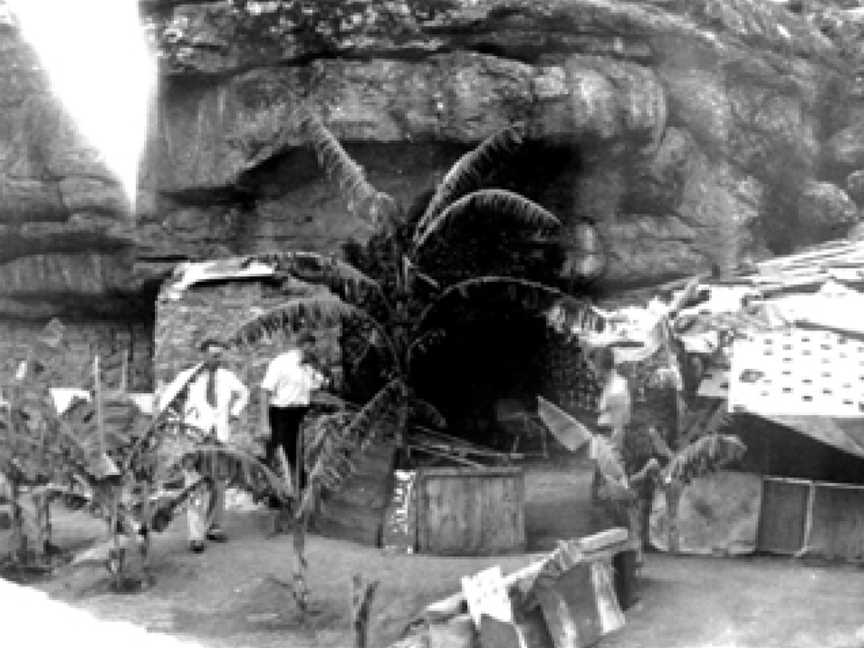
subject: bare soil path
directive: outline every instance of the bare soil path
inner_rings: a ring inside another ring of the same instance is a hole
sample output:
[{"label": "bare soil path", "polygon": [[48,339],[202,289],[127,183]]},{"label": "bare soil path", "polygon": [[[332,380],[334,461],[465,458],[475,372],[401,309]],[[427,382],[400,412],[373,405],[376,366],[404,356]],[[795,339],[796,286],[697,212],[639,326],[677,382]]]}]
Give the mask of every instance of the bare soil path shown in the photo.
[{"label": "bare soil path", "polygon": [[[475,558],[387,555],[376,549],[325,538],[311,537],[307,546],[312,609],[304,620],[298,616],[289,591],[277,579],[288,580],[292,553],[289,535],[272,536],[269,511],[230,511],[226,526],[231,540],[225,545],[210,544],[201,556],[186,550],[183,520],[176,521],[166,533],[155,536],[153,561],[156,583],[150,590],[133,596],[105,593],[103,568],[93,565],[37,585],[53,597],[91,611],[101,618],[130,621],[158,632],[191,639],[210,647],[347,647],[352,644],[348,618],[351,574],[356,573],[382,581],[373,607],[371,647],[382,648],[394,640],[422,605],[457,591],[460,577],[498,563],[506,573],[523,566],[554,545],[555,539],[584,534],[605,527],[602,515],[592,510],[587,498],[590,473],[583,463],[527,468],[527,521],[531,554]],[[641,593],[642,601],[627,613],[627,626],[600,642],[600,648],[795,648],[864,648],[864,571],[856,566],[808,564],[786,558],[695,558],[648,554]],[[59,543],[68,547],[98,536],[104,529],[83,513],[58,513],[55,526]],[[7,534],[0,533],[0,551]],[[4,604],[4,616],[14,611]]]}]

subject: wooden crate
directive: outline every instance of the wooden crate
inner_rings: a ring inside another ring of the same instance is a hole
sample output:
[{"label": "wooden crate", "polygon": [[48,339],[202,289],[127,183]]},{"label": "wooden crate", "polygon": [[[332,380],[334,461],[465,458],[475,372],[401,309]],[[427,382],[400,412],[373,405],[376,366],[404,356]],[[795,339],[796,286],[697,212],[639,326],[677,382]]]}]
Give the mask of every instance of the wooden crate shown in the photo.
[{"label": "wooden crate", "polygon": [[760,515],[758,549],[764,551],[783,554],[808,554],[825,558],[861,562],[864,558],[864,485],[844,484],[768,477],[763,480],[763,497]]},{"label": "wooden crate", "polygon": [[424,468],[419,470],[416,488],[418,512],[418,550],[422,553],[445,555],[489,555],[523,550],[525,546],[524,488],[524,473],[520,467],[449,468]]},{"label": "wooden crate", "polygon": [[808,541],[808,547],[811,552],[829,559],[840,559],[854,561],[864,561],[864,486],[816,482],[814,486],[814,497],[811,526]]},{"label": "wooden crate", "polygon": [[793,554],[801,550],[805,542],[807,512],[811,482],[804,480],[780,478],[764,478],[762,487],[763,493],[758,526],[757,549],[766,552],[784,554]]}]

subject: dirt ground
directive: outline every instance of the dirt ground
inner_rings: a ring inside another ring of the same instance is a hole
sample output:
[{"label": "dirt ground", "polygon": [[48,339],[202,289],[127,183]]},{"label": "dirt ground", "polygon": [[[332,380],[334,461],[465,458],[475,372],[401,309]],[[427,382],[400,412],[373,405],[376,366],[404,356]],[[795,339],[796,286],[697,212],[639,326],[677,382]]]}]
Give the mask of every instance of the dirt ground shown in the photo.
[{"label": "dirt ground", "polygon": [[[460,577],[498,563],[506,573],[522,566],[554,546],[555,540],[584,534],[605,527],[604,519],[588,503],[589,469],[583,464],[529,467],[526,476],[526,516],[530,554],[477,558],[388,555],[376,549],[319,537],[310,538],[307,548],[312,609],[304,620],[298,617],[289,592],[279,581],[290,578],[291,540],[287,535],[272,536],[269,511],[231,510],[225,524],[231,540],[225,545],[210,544],[202,555],[192,554],[186,550],[183,520],[176,521],[168,531],[155,537],[153,561],[156,583],[149,591],[133,595],[106,594],[103,567],[81,568],[36,586],[52,596],[88,610],[102,618],[132,621],[156,632],[191,638],[210,647],[347,647],[352,644],[348,618],[351,574],[356,573],[382,581],[373,607],[371,647],[382,648],[394,640],[423,605],[458,590]],[[673,557],[656,553],[648,554],[641,589],[641,602],[627,613],[627,626],[600,641],[601,648],[766,648],[776,647],[864,648],[864,571],[855,566],[805,563],[782,557],[722,558]],[[58,543],[67,547],[81,544],[105,530],[82,513],[61,513],[58,509],[55,524]]]}]

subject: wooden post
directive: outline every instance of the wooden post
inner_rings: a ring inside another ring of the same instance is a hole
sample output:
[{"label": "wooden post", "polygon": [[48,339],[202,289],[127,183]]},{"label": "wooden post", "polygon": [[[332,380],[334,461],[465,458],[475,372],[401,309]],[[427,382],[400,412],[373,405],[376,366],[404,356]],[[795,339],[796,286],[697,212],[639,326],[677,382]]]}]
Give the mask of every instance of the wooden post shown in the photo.
[{"label": "wooden post", "polygon": [[100,462],[101,463],[105,454],[104,426],[102,402],[102,389],[100,371],[100,357],[98,352],[94,355],[93,368],[94,390],[94,402],[96,417],[97,432],[99,444]]},{"label": "wooden post", "polygon": [[292,579],[292,593],[296,604],[301,614],[305,615],[308,608],[309,591],[306,581],[305,575],[308,564],[305,557],[305,543],[308,519],[308,515],[304,512],[300,518],[295,520],[292,539],[294,555],[294,561]]},{"label": "wooden post", "polygon": [[[305,461],[304,455],[305,451],[304,436],[304,428],[302,418],[298,426],[297,435],[295,441],[295,455],[294,478],[295,492],[299,495],[303,493],[308,485],[301,483]],[[298,497],[298,501],[302,501],[302,497]]]},{"label": "wooden post", "polygon": [[129,355],[129,349],[127,348],[123,354],[121,361],[121,370],[119,390],[122,393],[126,393],[128,388]]},{"label": "wooden post", "polygon": [[354,630],[354,648],[367,648],[368,636],[368,626],[371,607],[375,592],[380,581],[364,582],[362,576],[355,573],[352,578],[352,623]]},{"label": "wooden post", "polygon": [[[12,533],[9,547],[14,559],[22,563],[27,561],[27,540],[24,530],[23,512],[20,502],[21,495],[18,474],[10,474],[9,479],[12,520]],[[9,388],[7,411],[7,433],[11,441],[14,435],[12,410],[14,401],[13,390]]]}]

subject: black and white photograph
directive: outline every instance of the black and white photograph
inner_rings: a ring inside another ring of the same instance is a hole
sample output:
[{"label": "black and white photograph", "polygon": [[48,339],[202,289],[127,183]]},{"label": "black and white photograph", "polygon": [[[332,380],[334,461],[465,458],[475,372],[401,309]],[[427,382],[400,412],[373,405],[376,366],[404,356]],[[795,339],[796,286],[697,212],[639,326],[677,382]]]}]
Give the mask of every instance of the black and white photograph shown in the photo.
[{"label": "black and white photograph", "polygon": [[864,648],[864,0],[0,0],[0,645],[58,648]]}]

